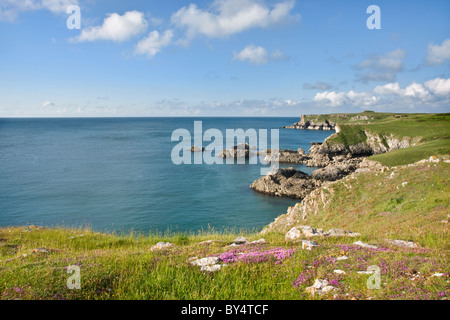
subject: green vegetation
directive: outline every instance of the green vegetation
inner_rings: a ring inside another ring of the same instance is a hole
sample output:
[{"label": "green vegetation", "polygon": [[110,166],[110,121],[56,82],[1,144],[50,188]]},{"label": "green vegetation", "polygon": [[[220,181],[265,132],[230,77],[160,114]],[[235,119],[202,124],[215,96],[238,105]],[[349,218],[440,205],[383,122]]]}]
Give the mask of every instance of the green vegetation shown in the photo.
[{"label": "green vegetation", "polygon": [[[264,235],[265,244],[249,244],[237,247],[228,246],[237,236],[245,236],[250,241],[263,237],[255,232],[243,233],[206,231],[195,234],[144,235],[140,234],[117,235],[100,233],[87,229],[20,227],[0,228],[0,299],[245,299],[368,299],[441,299],[450,295],[448,288],[448,254],[449,246],[448,223],[449,201],[448,178],[450,165],[442,161],[438,163],[427,162],[419,165],[399,167],[383,172],[360,173],[356,178],[348,178],[333,184],[334,195],[328,208],[310,216],[299,224],[306,224],[316,228],[341,228],[361,233],[361,237],[313,238],[319,245],[310,251],[301,248],[301,243],[285,242],[285,232],[274,232]],[[218,255],[227,266],[213,273],[204,272],[189,263],[191,258],[208,257]],[[337,289],[325,296],[312,296],[304,290],[313,284],[316,279],[326,279]],[[380,266],[382,283],[380,290],[368,289],[366,283],[369,275],[357,273],[373,265]],[[69,275],[65,269],[70,265],[79,265],[81,273],[81,290],[70,290],[65,286]],[[413,240],[420,248],[403,248],[387,243],[385,239]],[[159,242],[172,242],[174,247],[152,251],[152,246]],[[376,245],[378,249],[361,248],[352,243],[358,240]],[[283,255],[263,255],[277,248],[284,251]],[[239,253],[246,253],[249,258],[238,260]],[[339,261],[335,258],[346,255],[348,260]],[[199,244],[206,240],[217,240],[210,244]],[[48,252],[32,252],[39,248],[45,248]],[[344,270],[346,274],[335,274],[337,269]],[[445,273],[441,277],[431,276],[437,273]]]},{"label": "green vegetation", "polygon": [[319,209],[316,214],[308,216],[307,220],[302,222],[314,227],[331,228],[342,228],[358,232],[377,241],[394,238],[412,240],[424,247],[440,250],[449,250],[450,246],[448,230],[447,215],[450,211],[450,190],[448,184],[448,178],[450,174],[450,164],[442,161],[435,163],[426,161],[422,164],[396,167],[384,172],[373,172],[361,173],[355,176],[350,176],[330,186],[333,191],[332,201],[328,207]]},{"label": "green vegetation", "polygon": [[387,138],[405,139],[412,142],[413,146],[379,155],[374,155],[371,159],[381,162],[383,165],[394,166],[413,163],[419,160],[432,156],[445,155],[450,153],[450,114],[408,114],[378,113],[367,111],[357,114],[308,115],[305,119],[315,121],[322,121],[329,120],[338,123],[341,129],[339,134],[327,140],[328,145],[341,144],[348,146],[366,142],[367,137],[365,131],[375,135],[381,138],[381,143],[388,148]]}]

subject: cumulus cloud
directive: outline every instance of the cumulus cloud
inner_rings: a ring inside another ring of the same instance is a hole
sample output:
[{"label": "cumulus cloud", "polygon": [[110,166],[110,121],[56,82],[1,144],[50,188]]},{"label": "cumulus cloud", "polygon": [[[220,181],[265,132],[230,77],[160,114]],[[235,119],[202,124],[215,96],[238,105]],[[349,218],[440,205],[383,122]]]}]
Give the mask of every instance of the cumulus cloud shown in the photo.
[{"label": "cumulus cloud", "polygon": [[425,87],[432,93],[435,95],[440,96],[450,96],[450,79],[435,78],[424,83]]},{"label": "cumulus cloud", "polygon": [[56,105],[54,104],[56,103],[49,101],[45,101],[42,105],[42,107],[47,107]]},{"label": "cumulus cloud", "polygon": [[388,109],[394,106],[397,107],[432,106],[441,107],[450,104],[450,79],[435,78],[425,82],[424,84],[414,82],[402,88],[398,82],[389,83],[385,85],[376,86],[372,91],[364,92],[356,92],[352,90],[347,92],[324,91],[316,94],[312,101],[319,105],[333,107],[358,106],[362,108],[366,107],[375,106],[382,107]]},{"label": "cumulus cloud", "polygon": [[[418,98],[424,100],[430,98],[430,94],[423,85],[418,83],[414,82],[404,88],[401,88],[397,81],[396,83],[391,83],[381,86],[377,86],[373,91],[374,93],[382,95],[396,95],[402,97],[407,97]],[[430,80],[433,81],[435,80]]]},{"label": "cumulus cloud", "polygon": [[406,57],[405,50],[399,48],[384,55],[374,55],[371,57],[362,61],[355,66],[357,70],[362,70],[364,73],[357,75],[357,80],[366,83],[373,81],[395,81],[397,73],[403,70],[403,61]]},{"label": "cumulus cloud", "polygon": [[252,64],[267,64],[270,60],[275,61],[286,61],[290,58],[280,51],[276,50],[269,54],[266,49],[260,46],[248,45],[243,49],[239,52],[233,52],[233,56],[232,60],[246,61]]},{"label": "cumulus cloud", "polygon": [[2,0],[0,3],[0,21],[13,21],[22,12],[36,10],[49,10],[54,13],[65,13],[67,8],[71,5],[77,5],[79,0]]},{"label": "cumulus cloud", "polygon": [[290,19],[299,19],[290,13],[296,3],[292,0],[277,3],[270,8],[262,0],[215,0],[209,9],[199,9],[196,4],[191,4],[182,8],[173,14],[170,21],[176,26],[180,28],[186,29],[186,36],[188,40],[198,35],[203,35],[211,38],[224,37],[241,32],[248,29],[259,27],[263,28],[286,21]]},{"label": "cumulus cloud", "polygon": [[379,98],[372,94],[367,92],[356,92],[352,90],[348,92],[342,92],[328,91],[317,93],[313,99],[314,102],[331,107],[338,107],[344,105],[352,105],[371,106],[377,103]]},{"label": "cumulus cloud", "polygon": [[431,44],[428,45],[426,61],[430,64],[441,64],[447,60],[450,60],[450,39],[445,39],[442,43],[441,45],[437,45]]},{"label": "cumulus cloud", "polygon": [[156,30],[151,32],[147,37],[138,42],[135,49],[135,54],[141,55],[145,55],[148,57],[152,57],[158,53],[163,47],[167,46],[171,43],[173,36],[173,30],[168,30],[161,34]]},{"label": "cumulus cloud", "polygon": [[246,61],[253,64],[264,64],[268,62],[269,61],[269,57],[267,52],[265,48],[259,46],[249,45],[239,52],[238,53],[234,52],[233,53],[233,60]]},{"label": "cumulus cloud", "polygon": [[97,26],[84,29],[79,36],[74,39],[77,41],[82,42],[86,41],[107,40],[118,42],[123,42],[143,32],[147,29],[148,23],[145,19],[143,13],[135,10],[126,12],[123,16],[116,13],[109,14],[101,26]]}]

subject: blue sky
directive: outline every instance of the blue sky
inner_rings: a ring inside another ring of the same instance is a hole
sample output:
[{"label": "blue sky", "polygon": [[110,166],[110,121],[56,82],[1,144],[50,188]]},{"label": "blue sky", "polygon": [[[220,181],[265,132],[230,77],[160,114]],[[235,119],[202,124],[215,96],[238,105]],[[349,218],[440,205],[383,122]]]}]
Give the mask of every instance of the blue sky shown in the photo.
[{"label": "blue sky", "polygon": [[[0,0],[0,117],[171,116],[297,116],[304,113],[355,112],[366,110],[397,112],[450,112],[450,1],[379,1],[349,0],[343,1],[255,0],[152,1],[69,0]],[[78,5],[81,13],[81,29],[67,29],[66,22],[70,15],[65,12],[69,5]],[[377,5],[381,12],[381,29],[368,30],[366,23],[371,14],[365,12],[370,5]]]}]

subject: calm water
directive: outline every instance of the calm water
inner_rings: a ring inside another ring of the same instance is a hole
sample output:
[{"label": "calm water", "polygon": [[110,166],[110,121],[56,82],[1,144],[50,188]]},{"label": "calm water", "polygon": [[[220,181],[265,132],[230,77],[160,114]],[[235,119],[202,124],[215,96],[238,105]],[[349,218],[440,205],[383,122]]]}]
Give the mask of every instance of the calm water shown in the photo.
[{"label": "calm water", "polygon": [[[171,160],[171,150],[178,142],[171,142],[171,133],[178,128],[186,128],[193,134],[194,120],[203,120],[203,132],[209,128],[217,128],[225,134],[225,129],[275,129],[299,120],[295,118],[109,118],[105,119],[0,119],[0,226],[32,224],[50,226],[91,226],[94,230],[107,231],[117,230],[158,231],[196,231],[210,227],[220,230],[231,227],[251,229],[263,227],[285,212],[288,206],[295,204],[296,200],[276,198],[259,194],[248,188],[260,175],[261,164],[255,165],[174,165]],[[280,129],[280,147],[294,149],[301,147],[308,151],[311,141],[323,141],[332,132]],[[300,165],[300,169],[311,173],[311,169]]]}]

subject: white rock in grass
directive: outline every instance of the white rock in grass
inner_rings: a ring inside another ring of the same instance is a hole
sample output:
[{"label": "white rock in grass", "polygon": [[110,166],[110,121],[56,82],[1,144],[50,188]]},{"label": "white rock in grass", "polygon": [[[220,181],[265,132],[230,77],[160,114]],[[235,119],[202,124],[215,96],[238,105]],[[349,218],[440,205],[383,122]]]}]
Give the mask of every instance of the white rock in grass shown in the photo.
[{"label": "white rock in grass", "polygon": [[158,242],[156,245],[151,248],[151,251],[158,250],[165,248],[168,248],[173,246],[174,245],[169,242]]},{"label": "white rock in grass", "polygon": [[335,259],[338,261],[345,260],[349,259],[348,258],[347,256],[341,256]]},{"label": "white rock in grass", "polygon": [[286,233],[285,238],[286,241],[290,241],[298,239],[302,236],[302,232],[295,227],[294,227]]},{"label": "white rock in grass", "polygon": [[319,245],[313,241],[305,240],[303,240],[302,243],[302,247],[303,249],[312,250],[313,247],[317,247]]},{"label": "white rock in grass", "polygon": [[431,276],[432,277],[442,277],[446,274],[442,273],[436,273]]},{"label": "white rock in grass", "polygon": [[333,271],[335,272],[333,273],[340,274],[345,274],[347,273],[343,270],[338,269]]},{"label": "white rock in grass", "polygon": [[221,269],[221,265],[217,264],[216,265],[212,265],[202,266],[200,270],[203,271],[209,272],[213,272],[217,271]]},{"label": "white rock in grass", "polygon": [[199,266],[201,267],[214,265],[219,262],[219,257],[205,257],[207,258],[203,258],[192,261],[190,263],[195,266]]},{"label": "white rock in grass", "polygon": [[322,289],[322,288],[327,286],[329,281],[325,280],[316,279],[313,285],[314,288],[318,289]]},{"label": "white rock in grass", "polygon": [[354,242],[354,244],[362,247],[374,249],[377,249],[377,247],[373,245],[366,244],[361,241],[358,241]]}]

